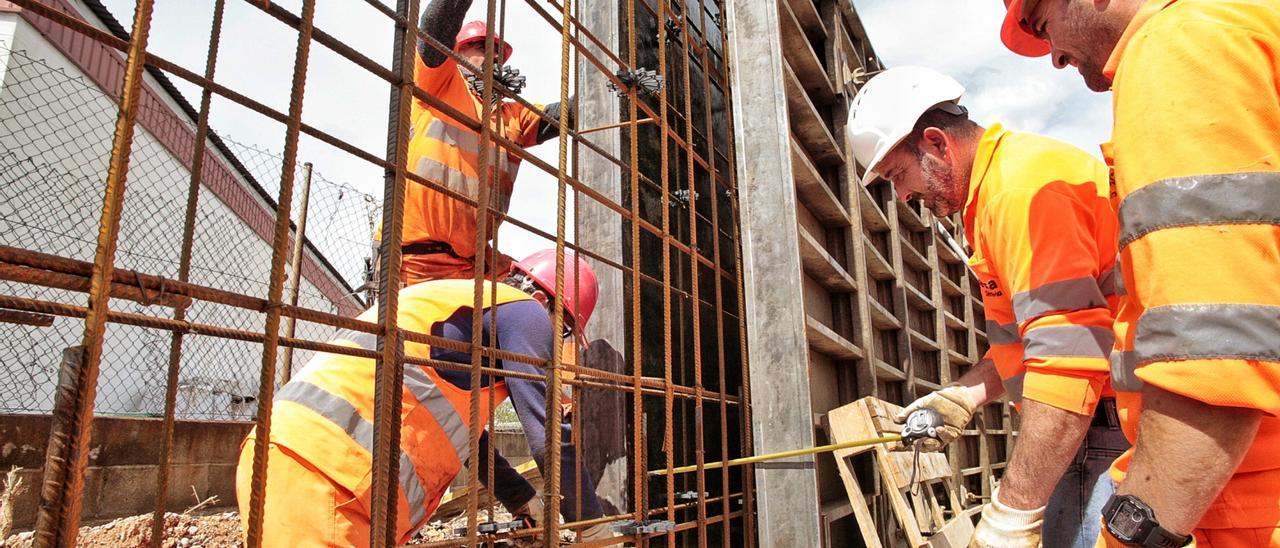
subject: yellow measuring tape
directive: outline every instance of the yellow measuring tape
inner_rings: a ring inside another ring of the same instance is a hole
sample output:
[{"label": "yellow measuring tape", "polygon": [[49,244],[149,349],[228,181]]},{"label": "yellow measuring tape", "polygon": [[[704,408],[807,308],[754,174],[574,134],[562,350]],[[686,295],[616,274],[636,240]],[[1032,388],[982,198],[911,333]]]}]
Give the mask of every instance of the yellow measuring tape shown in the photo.
[{"label": "yellow measuring tape", "polygon": [[[734,466],[780,459],[790,457],[822,453],[844,449],[900,441],[902,436],[896,434],[891,434],[887,436],[802,449],[798,449],[735,459],[727,461],[716,461],[704,463],[703,470],[720,468],[726,465]],[[666,468],[647,472],[649,476],[656,476],[671,473],[684,473],[696,471],[698,467],[693,465],[672,468],[669,472]]]}]

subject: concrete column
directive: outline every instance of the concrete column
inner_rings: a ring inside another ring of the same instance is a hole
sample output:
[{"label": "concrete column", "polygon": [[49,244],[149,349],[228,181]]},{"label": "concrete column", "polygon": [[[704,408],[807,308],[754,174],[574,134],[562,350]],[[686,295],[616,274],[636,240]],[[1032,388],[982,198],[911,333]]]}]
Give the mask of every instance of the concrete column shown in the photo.
[{"label": "concrete column", "polygon": [[[788,137],[790,132],[786,107],[778,5],[775,1],[731,0],[726,3],[738,181],[741,218],[754,449],[759,454],[812,446],[814,442],[809,386],[808,359],[798,239],[797,199],[792,174]],[[814,459],[810,456],[756,465],[756,497],[760,546],[820,546],[820,524]]]},{"label": "concrete column", "polygon": [[[606,503],[621,511],[628,511],[627,497],[629,477],[626,455],[627,429],[624,422],[625,411],[616,395],[587,391],[584,395],[584,408],[618,407],[617,412],[604,415],[592,414],[590,425],[584,420],[584,439],[588,441],[587,450],[596,454],[587,458],[597,483],[597,492]],[[605,350],[610,347],[621,352],[627,348],[626,305],[623,273],[610,266],[593,262],[599,281],[599,299],[587,334],[592,341],[591,352],[584,356],[585,365],[620,372],[626,368],[625,361],[619,353]],[[585,55],[579,57],[576,68],[578,81],[578,128],[586,130],[620,122],[620,100],[608,87],[609,79]],[[589,198],[581,196],[577,200],[578,214],[577,242],[587,249],[623,265],[623,222],[618,214]],[[579,146],[579,176],[585,183],[617,203],[622,201],[622,169],[586,146]],[[618,51],[620,22],[618,2],[592,2],[576,14],[584,26],[612,51]],[[591,133],[585,137],[615,157],[621,157],[620,129],[610,129]],[[592,54],[608,66],[611,59],[584,36],[581,41]]]}]

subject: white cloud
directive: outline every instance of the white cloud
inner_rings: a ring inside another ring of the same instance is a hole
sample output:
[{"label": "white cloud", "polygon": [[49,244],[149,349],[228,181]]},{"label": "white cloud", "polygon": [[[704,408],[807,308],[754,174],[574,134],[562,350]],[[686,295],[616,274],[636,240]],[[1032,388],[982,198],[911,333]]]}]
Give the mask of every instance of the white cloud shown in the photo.
[{"label": "white cloud", "polygon": [[996,0],[943,1],[939,0],[853,0],[875,50],[887,66],[922,65],[950,74],[966,86],[967,92],[963,103],[970,108],[974,120],[984,124],[999,122],[1011,129],[1041,133],[1069,142],[1097,156],[1098,144],[1108,140],[1111,124],[1110,95],[1089,92],[1075,70],[1054,70],[1047,58],[1028,59],[1009,52],[999,40],[999,30],[1004,11],[1002,3]]}]

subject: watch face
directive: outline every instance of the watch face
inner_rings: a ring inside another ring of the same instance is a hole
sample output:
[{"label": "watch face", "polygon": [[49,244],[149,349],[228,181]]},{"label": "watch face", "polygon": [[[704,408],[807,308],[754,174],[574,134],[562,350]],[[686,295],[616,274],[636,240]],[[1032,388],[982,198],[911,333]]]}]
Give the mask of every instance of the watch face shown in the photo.
[{"label": "watch face", "polygon": [[1143,509],[1128,501],[1122,501],[1115,510],[1108,522],[1109,530],[1121,540],[1132,540],[1140,533],[1143,525],[1149,517]]}]

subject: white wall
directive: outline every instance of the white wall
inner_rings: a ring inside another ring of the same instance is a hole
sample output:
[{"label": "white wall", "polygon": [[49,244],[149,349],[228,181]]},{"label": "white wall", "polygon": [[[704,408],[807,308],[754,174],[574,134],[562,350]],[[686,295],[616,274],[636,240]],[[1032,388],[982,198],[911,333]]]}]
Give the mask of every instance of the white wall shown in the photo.
[{"label": "white wall", "polygon": [[[27,23],[10,15],[0,15],[0,70],[4,70],[0,86],[0,243],[92,262],[117,105]],[[190,172],[139,125],[135,131],[116,266],[176,279]],[[256,396],[261,362],[261,345],[189,335],[184,342],[178,411],[184,418],[249,419],[257,402],[235,403],[238,396]],[[206,188],[201,190],[191,282],[262,297],[266,295],[271,255],[270,246]],[[107,331],[96,405],[98,413],[162,413],[170,333],[114,324]],[[50,410],[61,349],[80,343],[82,321],[60,317],[50,329],[0,324],[0,412]],[[261,332],[264,315],[228,307],[197,302],[187,312],[190,321]],[[84,305],[85,294],[0,282],[0,293]],[[309,281],[303,281],[301,305],[328,311],[337,310]],[[171,309],[115,299],[112,309],[164,317],[172,316]],[[300,323],[298,336],[323,340],[333,329]],[[298,352],[294,363],[303,364],[310,353]]]}]

